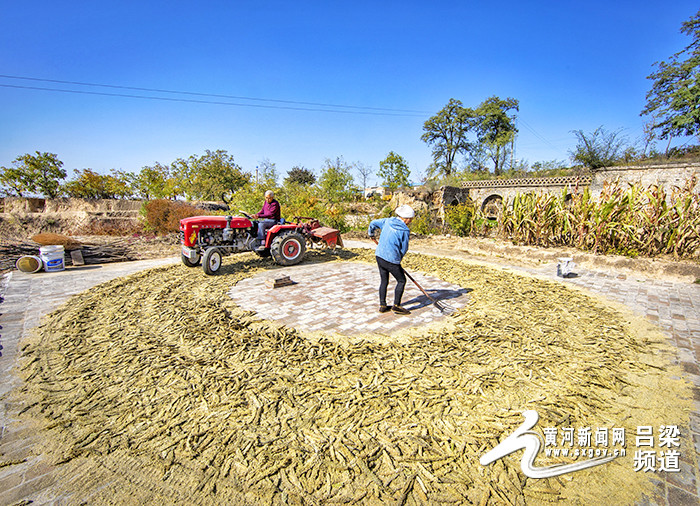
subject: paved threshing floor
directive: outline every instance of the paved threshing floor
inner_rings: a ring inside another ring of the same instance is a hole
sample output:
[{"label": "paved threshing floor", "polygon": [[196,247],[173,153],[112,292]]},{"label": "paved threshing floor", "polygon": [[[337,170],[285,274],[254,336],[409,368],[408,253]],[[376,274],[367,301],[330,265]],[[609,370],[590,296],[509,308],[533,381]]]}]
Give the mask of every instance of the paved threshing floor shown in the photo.
[{"label": "paved threshing floor", "polygon": [[[623,276],[611,271],[578,269],[578,277],[569,279],[556,278],[556,265],[548,264],[538,268],[514,268],[520,271],[552,278],[565,283],[578,285],[627,305],[656,323],[672,340],[679,352],[679,360],[695,385],[695,400],[690,429],[695,441],[695,448],[683,448],[684,455],[693,450],[700,455],[700,358],[700,285]],[[72,295],[105,281],[143,269],[171,262],[178,259],[132,262],[70,269],[60,273],[31,275],[14,272],[6,281],[0,319],[0,396],[21,382],[17,370],[20,341],[38,321],[41,316],[56,308]],[[26,504],[66,504],[66,499],[55,492],[55,469],[34,452],[34,435],[30,422],[16,423],[17,407],[3,400],[0,406],[0,462],[10,463],[0,468],[0,506],[22,502]],[[311,328],[313,319],[324,320],[332,307],[342,306],[349,317],[365,316],[368,321],[376,316],[376,290],[377,280],[371,281],[347,281],[346,290],[337,295],[318,295],[326,298],[313,302],[315,313],[307,324]],[[675,505],[699,504],[700,473],[683,461],[680,473],[658,473],[656,495],[641,504]],[[421,300],[412,288],[408,288],[403,300],[405,305],[416,310],[408,317],[390,314],[381,316],[388,322],[397,321],[412,325],[432,311],[432,307]],[[370,310],[365,306],[352,306],[346,299],[359,296],[360,284],[370,292]],[[334,285],[329,269],[325,266],[314,266],[315,276],[329,285]],[[418,280],[431,294],[433,290],[450,290],[422,276]],[[280,294],[310,281],[293,273],[292,278],[298,285],[267,291]],[[340,297],[343,303],[331,305],[329,297]],[[457,298],[448,299],[449,305],[459,305]],[[346,241],[348,247],[358,247],[355,241]],[[371,275],[376,276],[376,266],[370,266]],[[336,322],[347,317],[342,313]],[[302,264],[295,273],[306,267]]]},{"label": "paved threshing floor", "polygon": [[[260,318],[274,320],[302,331],[336,332],[348,336],[353,336],[370,333],[390,335],[402,330],[426,325],[443,318],[441,311],[408,279],[402,300],[402,306],[411,311],[411,315],[397,315],[392,312],[380,313],[378,295],[379,275],[377,266],[350,262],[317,265],[303,265],[263,272],[255,276],[240,281],[228,292],[235,303],[244,309],[254,311]],[[431,276],[416,272],[410,273],[431,297],[458,309],[468,303],[468,290]],[[293,285],[270,288],[266,282],[289,275]],[[396,283],[391,275],[386,300],[391,304]]]}]

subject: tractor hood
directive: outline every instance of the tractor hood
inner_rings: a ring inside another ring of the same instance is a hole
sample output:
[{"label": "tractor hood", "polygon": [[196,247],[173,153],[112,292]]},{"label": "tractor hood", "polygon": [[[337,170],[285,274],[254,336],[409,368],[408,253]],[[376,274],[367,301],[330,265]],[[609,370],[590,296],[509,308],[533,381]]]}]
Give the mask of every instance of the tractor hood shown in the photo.
[{"label": "tractor hood", "polygon": [[[196,242],[196,237],[200,229],[225,229],[227,221],[227,216],[196,216],[185,218],[180,221],[180,229],[183,234],[183,244],[191,248]],[[240,217],[232,217],[230,225],[232,229],[244,229],[252,227],[252,222],[248,218]]]}]

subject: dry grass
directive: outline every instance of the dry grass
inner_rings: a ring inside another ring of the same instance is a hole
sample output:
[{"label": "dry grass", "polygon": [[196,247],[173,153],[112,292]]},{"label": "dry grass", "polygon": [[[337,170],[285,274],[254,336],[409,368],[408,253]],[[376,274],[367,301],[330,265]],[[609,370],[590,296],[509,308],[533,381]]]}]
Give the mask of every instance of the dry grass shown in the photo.
[{"label": "dry grass", "polygon": [[[23,416],[44,417],[47,447],[76,503],[144,502],[269,504],[372,503],[413,504],[525,504],[558,502],[631,504],[649,487],[648,476],[632,471],[631,456],[591,470],[546,480],[529,480],[521,474],[517,454],[483,468],[477,459],[522,423],[521,411],[535,408],[541,416],[540,427],[626,427],[629,441],[637,425],[686,424],[687,386],[670,378],[679,372],[669,365],[670,355],[661,335],[631,324],[626,314],[558,284],[446,259],[408,255],[406,269],[428,272],[473,291],[473,304],[435,330],[414,332],[397,341],[340,343],[327,336],[309,337],[242,311],[226,298],[226,291],[237,281],[273,264],[240,254],[223,266],[223,276],[209,277],[182,266],[160,268],[109,282],[78,296],[48,317],[24,350],[24,397],[31,399]],[[340,260],[373,260],[371,251],[342,252]],[[328,253],[311,252],[308,262],[333,261]]]}]

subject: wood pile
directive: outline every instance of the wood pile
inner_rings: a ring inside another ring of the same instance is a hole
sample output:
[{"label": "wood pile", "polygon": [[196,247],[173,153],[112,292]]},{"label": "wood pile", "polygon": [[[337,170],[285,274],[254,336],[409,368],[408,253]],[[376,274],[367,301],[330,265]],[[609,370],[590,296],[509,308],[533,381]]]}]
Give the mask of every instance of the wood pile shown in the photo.
[{"label": "wood pile", "polygon": [[[125,244],[114,243],[101,245],[85,244],[72,248],[72,251],[80,251],[84,260],[84,264],[96,264],[125,261],[134,260],[138,259],[138,255],[134,252]],[[0,242],[0,271],[13,270],[18,257],[28,255],[39,256],[41,244],[28,241],[23,242]],[[71,254],[71,250],[66,249],[65,265],[73,265]]]}]

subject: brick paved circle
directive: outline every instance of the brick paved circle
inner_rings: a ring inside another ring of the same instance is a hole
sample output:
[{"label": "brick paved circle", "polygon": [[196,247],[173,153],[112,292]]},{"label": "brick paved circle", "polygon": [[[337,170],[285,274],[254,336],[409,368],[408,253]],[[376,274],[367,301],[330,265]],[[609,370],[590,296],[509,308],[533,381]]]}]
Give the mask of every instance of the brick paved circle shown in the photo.
[{"label": "brick paved circle", "polygon": [[[267,271],[240,281],[228,292],[230,296],[241,308],[256,312],[260,318],[274,320],[302,331],[336,332],[348,336],[372,333],[389,335],[408,328],[420,327],[444,319],[444,315],[408,280],[401,304],[412,312],[409,316],[397,315],[392,312],[380,313],[378,296],[379,274],[376,265],[353,262],[334,262],[326,264],[301,265]],[[468,303],[467,289],[418,272],[412,272],[413,277],[433,298],[442,300],[457,310]],[[271,289],[265,282],[288,275],[295,284]],[[387,299],[390,304],[393,300],[394,278],[390,277]]]}]

